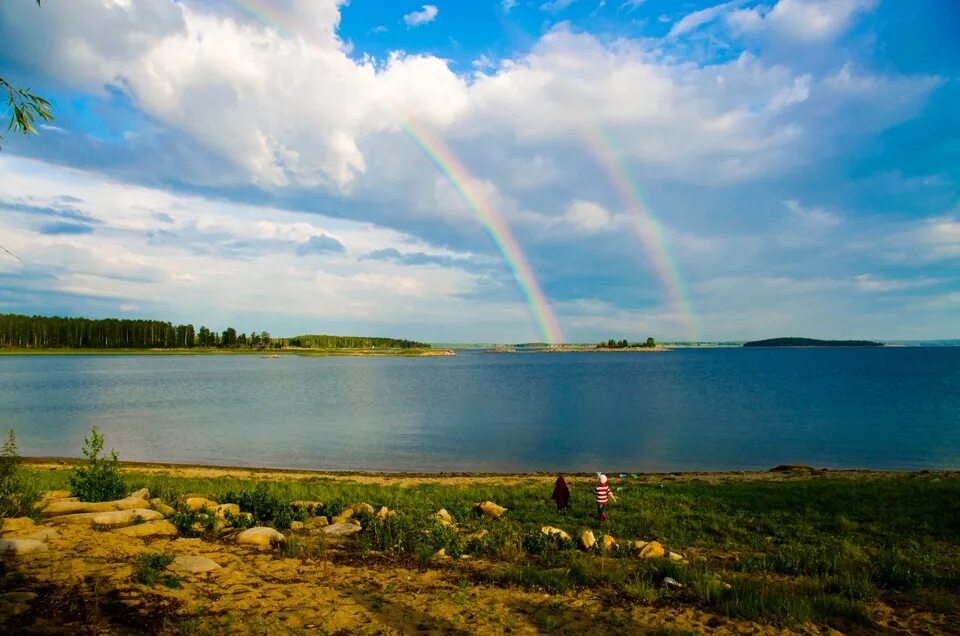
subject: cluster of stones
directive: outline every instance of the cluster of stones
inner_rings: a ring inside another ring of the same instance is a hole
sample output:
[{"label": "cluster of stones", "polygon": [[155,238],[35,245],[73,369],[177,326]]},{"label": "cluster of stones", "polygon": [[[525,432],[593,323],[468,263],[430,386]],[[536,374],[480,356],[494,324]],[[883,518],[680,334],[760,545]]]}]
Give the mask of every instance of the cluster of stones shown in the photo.
[{"label": "cluster of stones", "polygon": [[[667,551],[662,544],[656,541],[627,541],[622,544],[618,543],[615,538],[605,533],[601,538],[599,543],[602,553],[607,556],[617,553],[620,549],[625,549],[641,558],[668,558],[675,561],[681,561],[686,558],[679,553]],[[593,551],[598,544],[598,540],[591,530],[584,530],[579,537],[579,545],[585,551]],[[562,541],[568,542],[574,540],[568,533],[559,528],[548,526],[542,526],[541,531],[544,535],[558,538]]]}]

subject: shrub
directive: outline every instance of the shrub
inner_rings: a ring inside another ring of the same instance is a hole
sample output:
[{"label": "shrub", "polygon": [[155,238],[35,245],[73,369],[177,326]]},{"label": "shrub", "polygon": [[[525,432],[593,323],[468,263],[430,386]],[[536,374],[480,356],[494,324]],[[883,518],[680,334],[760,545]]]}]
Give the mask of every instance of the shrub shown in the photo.
[{"label": "shrub", "polygon": [[85,438],[82,451],[87,460],[86,465],[82,464],[76,467],[70,477],[69,482],[72,493],[82,501],[97,502],[114,500],[123,497],[125,493],[125,485],[120,470],[120,465],[116,451],[112,450],[108,456],[101,456],[104,445],[104,438],[94,426],[90,438]]},{"label": "shrub", "polygon": [[158,581],[171,588],[181,588],[181,580],[176,575],[165,573],[165,568],[173,562],[174,558],[170,553],[140,553],[134,560],[134,578],[137,582],[153,587]]},{"label": "shrub", "polygon": [[252,491],[227,492],[220,501],[228,501],[237,503],[243,512],[250,512],[257,523],[271,526],[277,529],[288,529],[293,521],[298,520],[302,521],[305,517],[304,511],[295,508],[285,499],[271,492],[266,483],[258,483]]},{"label": "shrub", "polygon": [[0,522],[6,517],[36,516],[36,504],[40,497],[40,491],[32,481],[27,478],[21,466],[21,459],[18,454],[15,435],[14,431],[10,429],[7,440],[0,451]]},{"label": "shrub", "polygon": [[170,520],[177,529],[179,535],[186,537],[197,537],[212,534],[216,528],[217,523],[217,519],[214,513],[208,509],[191,510],[182,503],[178,503],[175,508],[175,512],[171,515]]}]

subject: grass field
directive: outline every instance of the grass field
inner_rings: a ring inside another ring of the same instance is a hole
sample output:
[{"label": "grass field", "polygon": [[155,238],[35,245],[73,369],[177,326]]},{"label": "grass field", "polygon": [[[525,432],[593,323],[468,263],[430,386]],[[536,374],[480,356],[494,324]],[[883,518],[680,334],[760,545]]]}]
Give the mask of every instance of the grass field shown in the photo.
[{"label": "grass field", "polygon": [[[815,472],[799,470],[770,479],[769,475],[651,476],[611,479],[619,503],[610,505],[608,522],[597,521],[590,491],[592,480],[584,476],[569,478],[573,493],[570,513],[559,516],[550,500],[549,476],[490,479],[365,480],[323,476],[290,479],[282,473],[256,480],[233,477],[204,478],[126,471],[129,489],[144,487],[169,502],[187,493],[202,493],[217,501],[232,501],[259,488],[259,497],[284,506],[293,500],[316,500],[325,504],[319,512],[333,516],[350,503],[363,502],[396,510],[400,514],[383,524],[368,518],[355,550],[424,568],[439,548],[454,557],[465,554],[489,564],[479,569],[459,560],[438,567],[463,569],[462,575],[482,584],[558,593],[586,590],[602,593],[624,605],[682,603],[727,617],[785,626],[812,624],[871,629],[877,604],[960,618],[960,478],[955,474],[920,473],[906,474]],[[539,530],[544,524],[559,527],[576,538],[584,528],[615,537],[621,545],[630,540],[656,540],[688,558],[682,562],[638,559],[623,548],[610,557],[578,550],[574,544],[546,538]],[[483,521],[471,512],[474,502],[492,500],[509,509],[505,521]],[[66,470],[32,470],[46,489],[66,488]],[[458,523],[459,531],[436,527],[430,516],[444,507]],[[289,554],[311,555],[308,543],[294,543]],[[484,540],[466,539],[471,530],[487,529]],[[661,584],[669,576],[684,586],[674,591]]]}]

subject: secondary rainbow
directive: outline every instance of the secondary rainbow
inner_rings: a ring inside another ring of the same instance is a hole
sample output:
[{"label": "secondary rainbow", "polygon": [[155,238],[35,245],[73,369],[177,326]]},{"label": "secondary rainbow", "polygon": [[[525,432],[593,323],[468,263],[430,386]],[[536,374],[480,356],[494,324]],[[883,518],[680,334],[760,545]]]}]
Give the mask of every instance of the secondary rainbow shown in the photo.
[{"label": "secondary rainbow", "polygon": [[506,220],[485,198],[474,184],[475,180],[467,169],[441,139],[433,136],[427,131],[408,121],[402,127],[404,131],[447,179],[463,201],[479,219],[508,264],[522,292],[542,339],[549,344],[563,343],[563,337],[559,324],[524,254],[516,240]]},{"label": "secondary rainbow", "polygon": [[629,217],[668,298],[679,320],[683,324],[686,339],[694,341],[700,337],[696,316],[678,268],[669,250],[668,243],[659,222],[643,199],[640,189],[631,176],[630,171],[622,158],[615,141],[610,136],[598,123],[594,127],[584,126],[582,135],[583,141],[600,163],[628,209]]},{"label": "secondary rainbow", "polygon": [[257,21],[266,26],[274,28],[281,35],[288,35],[292,30],[282,25],[286,18],[283,11],[273,6],[268,2],[264,0],[223,0],[224,3],[233,6],[241,13],[252,18]]}]

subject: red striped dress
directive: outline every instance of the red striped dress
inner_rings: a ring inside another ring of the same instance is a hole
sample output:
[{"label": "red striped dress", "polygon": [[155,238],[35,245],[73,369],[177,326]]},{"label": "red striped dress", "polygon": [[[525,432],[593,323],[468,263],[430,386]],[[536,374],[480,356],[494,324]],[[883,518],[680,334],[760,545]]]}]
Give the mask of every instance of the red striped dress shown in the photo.
[{"label": "red striped dress", "polygon": [[605,505],[607,502],[611,491],[609,485],[605,484],[601,484],[595,487],[596,501],[598,505]]}]

